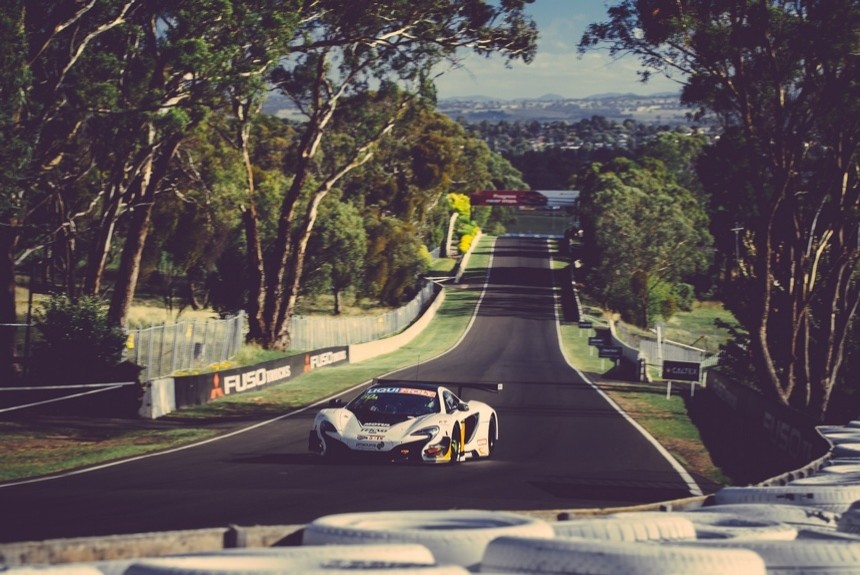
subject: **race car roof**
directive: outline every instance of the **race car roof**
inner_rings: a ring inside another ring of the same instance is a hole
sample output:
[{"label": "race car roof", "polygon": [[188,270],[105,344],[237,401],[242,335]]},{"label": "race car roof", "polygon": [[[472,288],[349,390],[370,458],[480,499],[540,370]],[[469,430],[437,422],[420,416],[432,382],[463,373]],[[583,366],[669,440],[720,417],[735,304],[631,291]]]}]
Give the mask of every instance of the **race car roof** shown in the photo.
[{"label": "race car roof", "polygon": [[441,381],[423,381],[425,380],[414,381],[395,379],[386,379],[378,378],[373,381],[372,386],[397,386],[431,390],[436,390],[438,387],[457,388],[462,395],[462,389],[474,389],[492,392],[499,392],[504,388],[502,383],[455,382]]}]

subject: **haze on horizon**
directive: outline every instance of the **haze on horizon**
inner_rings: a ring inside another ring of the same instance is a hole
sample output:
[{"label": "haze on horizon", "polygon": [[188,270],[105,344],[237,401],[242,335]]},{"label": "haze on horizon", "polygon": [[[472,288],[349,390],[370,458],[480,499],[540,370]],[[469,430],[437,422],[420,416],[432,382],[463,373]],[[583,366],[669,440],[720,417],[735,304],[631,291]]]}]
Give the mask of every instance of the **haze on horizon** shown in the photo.
[{"label": "haze on horizon", "polygon": [[504,99],[533,99],[552,94],[567,98],[583,98],[606,93],[634,93],[644,95],[680,91],[681,84],[656,73],[647,83],[642,83],[636,72],[642,68],[637,59],[629,57],[618,59],[611,58],[605,50],[590,52],[581,57],[577,52],[577,45],[588,24],[607,19],[607,3],[603,0],[536,0],[525,8],[536,22],[539,34],[537,54],[533,62],[527,65],[517,61],[506,68],[502,59],[494,57],[487,58],[465,53],[460,67],[453,69],[449,66],[440,67],[436,72],[443,72],[436,80],[439,99],[480,96]]}]

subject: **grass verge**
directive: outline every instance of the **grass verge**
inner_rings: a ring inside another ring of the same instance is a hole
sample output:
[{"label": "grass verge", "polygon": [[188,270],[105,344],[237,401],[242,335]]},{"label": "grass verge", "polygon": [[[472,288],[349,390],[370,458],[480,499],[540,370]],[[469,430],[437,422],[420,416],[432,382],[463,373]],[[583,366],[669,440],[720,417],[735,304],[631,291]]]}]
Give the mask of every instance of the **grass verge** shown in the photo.
[{"label": "grass verge", "polygon": [[[447,289],[445,301],[430,324],[415,340],[397,351],[365,362],[303,374],[291,382],[260,391],[230,396],[211,403],[175,412],[156,421],[102,420],[82,421],[50,416],[22,417],[0,421],[4,444],[0,452],[0,482],[54,473],[162,450],[215,436],[252,419],[278,414],[313,403],[378,376],[432,359],[452,347],[464,333],[480,296],[480,288],[468,286],[469,282],[482,282],[489,265],[492,238],[483,237],[471,256],[469,269],[464,277],[465,286],[452,286]],[[613,400],[662,444],[692,473],[706,477],[717,483],[725,483],[725,479],[703,448],[696,428],[687,414],[683,399],[677,394],[669,400],[653,386],[617,382],[606,376],[612,362],[600,359],[587,342],[588,333],[574,325],[560,325],[560,331],[565,352],[574,364],[600,386]]]},{"label": "grass verge", "polygon": [[[446,298],[430,325],[409,344],[392,353],[360,363],[303,374],[290,382],[255,392],[229,396],[207,404],[175,412],[155,421],[63,418],[47,415],[32,416],[25,413],[0,421],[0,433],[5,438],[0,453],[0,481],[8,481],[60,472],[158,451],[209,438],[252,419],[281,414],[288,410],[304,406],[389,372],[429,360],[451,348],[464,333],[480,295],[480,290],[466,287],[455,287],[446,291]],[[474,275],[488,267],[492,238],[483,238],[471,256],[470,273]],[[244,352],[247,356],[260,358],[259,352],[252,349]]]}]

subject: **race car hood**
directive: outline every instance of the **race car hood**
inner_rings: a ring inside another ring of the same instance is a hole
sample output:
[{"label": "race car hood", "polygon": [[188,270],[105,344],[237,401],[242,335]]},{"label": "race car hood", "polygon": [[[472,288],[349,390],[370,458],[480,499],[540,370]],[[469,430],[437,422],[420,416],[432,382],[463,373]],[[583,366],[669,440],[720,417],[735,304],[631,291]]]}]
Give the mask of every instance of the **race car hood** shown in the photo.
[{"label": "race car hood", "polygon": [[354,449],[379,451],[389,449],[406,442],[420,440],[421,436],[412,436],[413,433],[423,428],[434,425],[444,426],[444,417],[439,414],[435,414],[413,417],[391,414],[363,412],[359,415],[345,408],[325,410],[325,416],[338,430],[341,440]]}]

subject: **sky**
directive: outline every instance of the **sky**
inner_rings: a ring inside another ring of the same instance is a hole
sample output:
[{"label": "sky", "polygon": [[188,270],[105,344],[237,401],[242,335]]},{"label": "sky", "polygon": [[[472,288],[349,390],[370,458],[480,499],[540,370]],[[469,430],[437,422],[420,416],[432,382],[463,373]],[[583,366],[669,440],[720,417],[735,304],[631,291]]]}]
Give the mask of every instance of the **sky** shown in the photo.
[{"label": "sky", "polygon": [[549,94],[554,94],[567,98],[580,98],[612,92],[647,94],[681,90],[678,83],[655,74],[646,84],[642,84],[636,72],[640,68],[639,61],[633,57],[613,61],[604,50],[590,52],[582,56],[577,53],[577,45],[588,24],[606,20],[606,2],[602,0],[536,0],[525,8],[537,25],[539,35],[535,60],[528,66],[517,60],[507,69],[502,58],[486,58],[472,54],[464,55],[461,69],[440,68],[436,71],[444,73],[436,79],[439,98],[486,96],[503,99],[536,98]]}]

